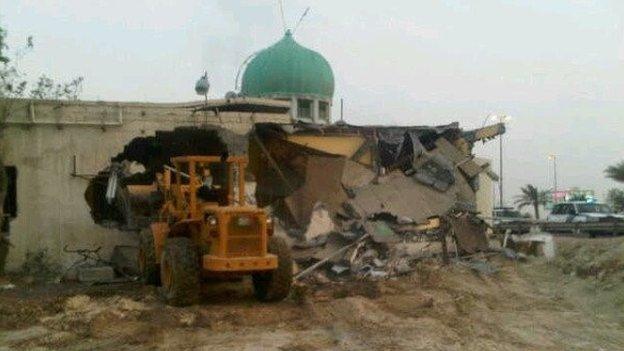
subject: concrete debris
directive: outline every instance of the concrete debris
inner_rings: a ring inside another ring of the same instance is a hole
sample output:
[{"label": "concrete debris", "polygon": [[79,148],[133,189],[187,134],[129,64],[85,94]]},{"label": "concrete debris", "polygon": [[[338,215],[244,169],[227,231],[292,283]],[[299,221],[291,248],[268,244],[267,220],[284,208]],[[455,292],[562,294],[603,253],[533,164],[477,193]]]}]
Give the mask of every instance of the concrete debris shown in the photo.
[{"label": "concrete debris", "polygon": [[314,248],[325,245],[327,241],[329,235],[321,235],[313,238],[309,240],[299,240],[294,242],[292,246],[298,249],[307,249]]},{"label": "concrete debris", "polygon": [[359,163],[349,160],[348,159],[344,166],[344,169],[342,177],[342,184],[348,189],[355,189],[363,187],[368,185],[372,183],[376,176],[376,175],[373,171]]},{"label": "concrete debris", "polygon": [[114,269],[110,266],[98,266],[96,267],[79,267],[77,270],[77,277],[78,281],[85,283],[110,283],[115,281],[115,273]]},{"label": "concrete debris", "polygon": [[486,231],[487,227],[485,223],[476,216],[472,216],[468,213],[451,214],[448,218],[457,241],[458,248],[462,253],[473,254],[479,251],[487,250],[489,246],[486,235]]},{"label": "concrete debris", "polygon": [[308,227],[304,235],[304,239],[307,241],[317,238],[319,236],[327,234],[334,231],[334,223],[331,217],[329,212],[326,207],[322,202],[317,202],[313,208],[312,213]]},{"label": "concrete debris", "polygon": [[469,267],[474,271],[480,274],[485,275],[490,275],[498,273],[500,270],[497,268],[493,266],[486,261],[478,260],[472,260],[467,263],[468,267]]},{"label": "concrete debris", "polygon": [[345,161],[343,158],[335,157],[328,157],[316,155],[309,155],[306,160],[305,175],[305,183],[288,197],[284,199],[284,203],[291,218],[297,226],[304,228],[310,223],[310,219],[317,203],[320,202],[324,203],[330,208],[336,208],[348,198],[341,185],[341,178]]},{"label": "concrete debris", "polygon": [[350,270],[350,268],[348,265],[340,264],[334,264],[331,269],[332,272],[338,275],[340,275]]},{"label": "concrete debris", "polygon": [[398,276],[399,275],[408,274],[414,270],[414,268],[410,266],[408,261],[406,260],[401,260],[400,262],[395,265],[394,269]]},{"label": "concrete debris", "polygon": [[116,272],[123,276],[135,276],[139,274],[138,259],[138,248],[134,246],[122,245],[116,245],[113,250],[110,261]]},{"label": "concrete debris", "polygon": [[[468,255],[488,250],[485,224],[469,210],[475,207],[475,191],[470,183],[476,175],[471,155],[464,153],[449,141],[439,136],[428,141],[426,148],[415,133],[393,132],[384,133],[379,144],[380,169],[377,175],[369,168],[352,160],[322,153],[318,150],[306,149],[300,160],[295,163],[285,140],[268,140],[269,150],[275,150],[274,162],[285,169],[282,174],[291,174],[303,170],[299,177],[299,188],[284,199],[286,212],[280,212],[287,223],[309,223],[306,231],[293,246],[293,256],[301,267],[307,267],[296,278],[303,279],[313,270],[316,277],[323,272],[327,278],[335,280],[360,279],[383,279],[412,272],[415,264],[422,259],[441,258],[446,265],[450,255]],[[429,225],[433,218],[439,219],[436,225]],[[312,200],[316,201],[311,210],[301,210],[311,206]],[[336,187],[338,178],[342,181],[341,187]],[[328,169],[341,175],[328,174]],[[271,149],[271,144],[280,145],[275,149]],[[294,148],[305,148],[295,144]],[[286,159],[282,154],[291,156]]]},{"label": "concrete debris", "polygon": [[556,253],[555,244],[552,235],[548,233],[531,233],[533,234],[515,235],[506,235],[506,240],[504,240],[505,246],[506,248],[510,248],[518,253],[533,256],[539,256],[544,257],[548,260],[554,259]]},{"label": "concrete debris", "polygon": [[[337,231],[318,237],[304,244],[298,243],[293,246],[293,256],[300,267],[307,267],[295,277],[300,281],[314,271],[313,279],[319,283],[318,275],[322,275],[327,279],[341,281],[355,279],[366,279],[377,280],[411,273],[418,262],[425,259],[440,258],[446,263],[450,252],[460,255],[488,250],[487,241],[485,247],[478,245],[469,246],[465,243],[480,243],[485,236],[485,229],[475,224],[457,235],[458,231],[451,223],[460,219],[479,224],[474,214],[464,213],[448,214],[443,219],[431,220],[424,224],[400,224],[398,219],[387,215],[382,215],[369,219],[351,219],[335,227]],[[460,249],[460,242],[465,246]],[[446,247],[453,247],[449,251]],[[463,248],[468,246],[471,250]],[[324,237],[324,241],[318,240]]]}]

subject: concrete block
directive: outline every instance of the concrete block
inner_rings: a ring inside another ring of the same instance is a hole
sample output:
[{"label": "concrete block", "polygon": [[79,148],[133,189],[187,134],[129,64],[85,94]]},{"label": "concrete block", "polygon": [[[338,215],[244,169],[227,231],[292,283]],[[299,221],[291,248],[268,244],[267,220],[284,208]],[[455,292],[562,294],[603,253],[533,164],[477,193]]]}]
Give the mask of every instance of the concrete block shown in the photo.
[{"label": "concrete block", "polygon": [[138,258],[138,248],[134,246],[122,245],[118,245],[114,247],[113,252],[111,256],[111,262],[114,267],[116,271],[128,275],[139,275]]},{"label": "concrete block", "polygon": [[83,282],[89,283],[102,282],[112,282],[115,278],[115,274],[114,269],[110,266],[100,266],[98,267],[82,267],[77,270],[77,275],[78,281]]}]

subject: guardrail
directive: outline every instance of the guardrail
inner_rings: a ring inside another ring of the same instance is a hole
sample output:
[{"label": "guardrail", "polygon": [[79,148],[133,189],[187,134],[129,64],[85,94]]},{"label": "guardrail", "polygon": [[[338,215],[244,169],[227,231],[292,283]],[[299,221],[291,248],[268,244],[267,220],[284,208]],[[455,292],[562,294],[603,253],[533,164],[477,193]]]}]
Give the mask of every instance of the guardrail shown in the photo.
[{"label": "guardrail", "polygon": [[539,227],[542,231],[555,233],[559,232],[580,233],[594,233],[620,235],[624,234],[624,221],[585,222],[559,222],[537,221],[518,221],[514,222],[508,222],[498,223],[492,226],[496,232],[506,232],[508,229],[515,233],[524,233],[529,231],[531,227],[535,226]]}]

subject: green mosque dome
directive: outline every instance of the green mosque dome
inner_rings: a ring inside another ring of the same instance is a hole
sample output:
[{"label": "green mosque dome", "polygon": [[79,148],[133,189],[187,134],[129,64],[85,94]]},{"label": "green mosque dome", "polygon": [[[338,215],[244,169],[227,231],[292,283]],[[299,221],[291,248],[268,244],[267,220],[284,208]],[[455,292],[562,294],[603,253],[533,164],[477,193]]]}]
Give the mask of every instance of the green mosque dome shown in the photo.
[{"label": "green mosque dome", "polygon": [[250,61],[245,70],[242,79],[241,94],[245,96],[262,97],[277,97],[304,96],[327,100],[331,101],[334,91],[334,78],[332,70],[326,59],[318,53],[302,46],[295,41],[291,32],[287,31],[282,39],[273,45],[261,51]]}]

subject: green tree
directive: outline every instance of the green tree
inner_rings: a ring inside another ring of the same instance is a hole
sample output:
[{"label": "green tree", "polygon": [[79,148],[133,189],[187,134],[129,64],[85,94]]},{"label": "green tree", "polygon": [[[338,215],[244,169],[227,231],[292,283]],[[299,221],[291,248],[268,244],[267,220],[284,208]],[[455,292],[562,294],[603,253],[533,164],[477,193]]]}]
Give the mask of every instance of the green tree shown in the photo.
[{"label": "green tree", "polygon": [[[6,41],[7,35],[7,31],[0,26],[0,130],[4,127],[6,119],[10,114],[16,99],[25,97],[28,87],[28,83],[26,74],[18,69],[17,61],[32,50],[33,46],[33,37],[28,37],[24,46],[13,52],[12,53]],[[83,77],[77,77],[69,82],[57,83],[46,75],[42,75],[36,82],[34,86],[30,91],[29,97],[33,99],[77,100],[82,88]]]},{"label": "green tree", "polygon": [[516,197],[515,203],[518,207],[520,209],[527,206],[532,206],[534,210],[535,218],[540,219],[539,205],[545,205],[549,201],[550,195],[550,191],[541,191],[536,187],[530,184],[529,184],[521,188],[521,194]]},{"label": "green tree", "polygon": [[613,208],[615,212],[620,212],[624,211],[624,190],[615,188],[613,188],[608,191],[607,198],[607,203]]},{"label": "green tree", "polygon": [[[12,99],[22,97],[27,87],[27,82],[23,78],[23,74],[20,73],[9,57],[9,48],[6,42],[6,31],[0,26],[0,99],[3,99],[0,102],[0,127],[3,125],[6,118],[9,113],[12,106]],[[27,41],[27,48],[31,48],[32,40],[30,37]]]},{"label": "green tree", "polygon": [[619,182],[624,182],[624,161],[622,161],[618,163],[618,164],[610,166],[605,170],[605,173],[607,177]]}]

